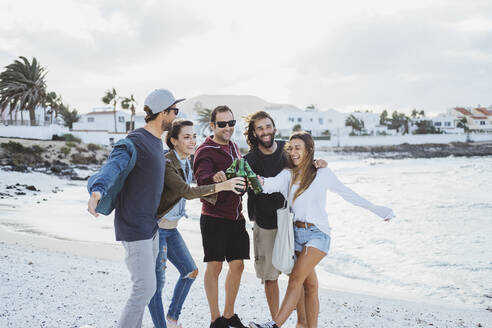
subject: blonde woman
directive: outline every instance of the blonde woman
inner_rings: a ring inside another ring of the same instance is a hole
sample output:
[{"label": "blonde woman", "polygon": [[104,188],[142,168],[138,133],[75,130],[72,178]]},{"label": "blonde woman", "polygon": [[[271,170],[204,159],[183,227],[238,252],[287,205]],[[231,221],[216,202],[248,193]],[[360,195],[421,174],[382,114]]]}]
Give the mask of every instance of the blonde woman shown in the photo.
[{"label": "blonde woman", "polygon": [[318,295],[318,282],[315,269],[318,263],[327,255],[330,245],[330,228],[326,211],[326,194],[328,190],[338,194],[347,201],[353,204],[367,209],[387,221],[394,217],[393,211],[388,207],[374,205],[341,183],[329,168],[316,169],[313,165],[314,153],[314,142],[311,136],[305,132],[296,132],[291,136],[287,145],[287,156],[290,168],[284,170],[275,177],[263,179],[263,193],[280,192],[289,199],[294,216],[294,227],[295,249],[297,259],[290,277],[285,297],[279,310],[272,320],[261,324],[253,322],[249,323],[250,328],[277,328],[282,326],[296,307],[303,288],[305,292],[305,304],[308,328],[318,327],[319,302]]}]

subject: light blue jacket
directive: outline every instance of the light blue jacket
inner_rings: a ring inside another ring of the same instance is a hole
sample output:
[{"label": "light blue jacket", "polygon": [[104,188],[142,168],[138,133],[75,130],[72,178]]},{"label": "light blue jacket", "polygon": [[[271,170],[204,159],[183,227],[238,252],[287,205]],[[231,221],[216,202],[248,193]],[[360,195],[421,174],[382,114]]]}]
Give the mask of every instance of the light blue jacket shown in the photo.
[{"label": "light blue jacket", "polygon": [[108,215],[112,212],[115,207],[115,201],[118,194],[121,190],[129,173],[131,172],[135,165],[137,158],[137,152],[133,143],[130,139],[125,138],[118,141],[115,145],[107,161],[100,171],[91,176],[88,180],[87,188],[90,194],[93,192],[97,191],[101,193],[101,199],[96,208],[96,212],[101,214]]}]

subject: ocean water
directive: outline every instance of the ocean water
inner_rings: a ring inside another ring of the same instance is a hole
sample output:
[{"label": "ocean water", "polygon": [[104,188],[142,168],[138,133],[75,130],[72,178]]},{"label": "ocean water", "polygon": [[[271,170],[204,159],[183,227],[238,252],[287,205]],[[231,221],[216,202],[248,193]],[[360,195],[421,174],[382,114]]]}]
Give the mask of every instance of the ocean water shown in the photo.
[{"label": "ocean water", "polygon": [[[492,305],[492,157],[388,160],[369,159],[318,152],[316,158],[325,158],[331,168],[342,182],[374,203],[392,207],[397,217],[388,224],[368,211],[351,205],[335,194],[327,193],[327,209],[332,230],[332,242],[329,254],[317,267],[320,285],[334,289],[387,296],[457,304],[485,308]],[[114,243],[113,216],[93,218],[86,211],[88,197],[84,182],[75,182],[35,173],[25,174],[0,171],[0,192],[4,192],[6,186],[16,183],[35,184],[40,191],[17,197],[0,199],[0,224],[12,230],[55,238],[80,240],[98,243]],[[183,219],[179,226],[195,259],[201,262],[202,254],[199,226],[200,201],[188,201],[189,219]],[[248,260],[246,271],[254,272],[252,263]]]}]

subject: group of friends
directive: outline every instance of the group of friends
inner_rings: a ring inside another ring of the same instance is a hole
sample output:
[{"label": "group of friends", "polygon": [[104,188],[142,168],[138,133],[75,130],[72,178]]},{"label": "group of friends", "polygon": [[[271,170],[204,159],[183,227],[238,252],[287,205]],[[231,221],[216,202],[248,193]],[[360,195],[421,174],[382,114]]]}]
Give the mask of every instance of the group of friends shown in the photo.
[{"label": "group of friends", "polygon": [[[175,118],[179,112],[177,104],[185,99],[176,99],[168,89],[156,89],[145,98],[144,108],[146,125],[129,133],[127,137],[115,145],[105,165],[88,182],[89,193],[88,212],[98,217],[98,205],[114,202],[116,240],[121,241],[125,251],[125,261],[132,280],[132,289],[118,322],[118,327],[129,328],[140,327],[147,306],[155,327],[182,328],[179,319],[184,302],[198,273],[197,267],[177,227],[180,219],[186,216],[186,200],[200,198],[202,203],[200,225],[205,263],[204,287],[210,311],[210,328],[245,327],[235,310],[235,303],[239,290],[245,260],[250,259],[250,239],[242,212],[242,190],[247,189],[247,181],[242,177],[227,178],[225,172],[234,160],[242,158],[239,147],[231,140],[236,122],[233,111],[225,105],[216,107],[211,113],[209,125],[213,133],[197,148],[193,121]],[[247,206],[249,219],[254,221],[253,232],[255,271],[263,286],[272,319],[262,323],[250,322],[249,328],[281,328],[295,309],[297,314],[297,327],[317,327],[319,310],[318,285],[315,267],[327,255],[330,245],[330,228],[326,211],[326,192],[330,190],[355,205],[368,209],[386,221],[394,217],[393,211],[388,207],[374,205],[341,183],[323,160],[314,160],[314,140],[307,132],[294,132],[288,142],[273,139],[276,132],[274,120],[266,111],[258,111],[247,116],[245,136],[250,149],[244,157],[262,184],[262,193],[256,194],[249,188]],[[288,286],[283,301],[280,305],[278,281],[281,272],[272,265],[272,256],[277,230],[277,209],[282,208],[286,200],[290,202],[294,220],[294,231],[296,262],[289,276]],[[161,301],[167,262],[171,262],[180,274],[166,315]],[[224,261],[228,261],[228,270],[225,282],[225,306],[220,312],[218,283]],[[165,141],[170,151],[164,150],[162,136],[167,131]],[[197,186],[191,185],[194,176]],[[189,160],[194,155],[193,166]]]}]

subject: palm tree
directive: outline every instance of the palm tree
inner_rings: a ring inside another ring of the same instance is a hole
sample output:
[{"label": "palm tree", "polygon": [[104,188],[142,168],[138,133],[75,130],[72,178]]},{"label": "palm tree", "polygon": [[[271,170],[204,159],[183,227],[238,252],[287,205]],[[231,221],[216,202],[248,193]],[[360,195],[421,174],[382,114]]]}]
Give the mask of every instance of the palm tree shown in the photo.
[{"label": "palm tree", "polygon": [[112,105],[113,107],[114,118],[115,132],[117,132],[116,110],[117,103],[118,103],[121,98],[122,97],[118,97],[115,88],[110,89],[112,90],[107,90],[104,95],[102,99],[103,103],[107,104],[108,105]]},{"label": "palm tree", "polygon": [[63,118],[65,126],[69,127],[70,131],[72,128],[74,123],[79,121],[80,117],[77,110],[76,109],[70,110],[69,106],[62,103],[60,103],[58,108],[60,116]]},{"label": "palm tree", "polygon": [[357,131],[360,133],[364,127],[364,122],[361,120],[357,118],[352,114],[348,116],[345,122],[345,126],[351,126],[352,128],[352,132]]},{"label": "palm tree", "polygon": [[392,114],[391,122],[390,127],[392,129],[396,129],[398,132],[401,127],[403,127],[403,134],[408,134],[409,132],[409,122],[410,118],[403,113],[400,113],[396,111],[395,110]]},{"label": "palm tree", "polygon": [[457,122],[457,127],[459,128],[463,128],[465,133],[466,133],[466,142],[470,142],[471,141],[470,134],[470,130],[468,122],[466,118],[464,117]]},{"label": "palm tree", "polygon": [[53,121],[53,111],[55,114],[55,119],[56,117],[57,119],[59,110],[62,104],[62,100],[61,96],[52,91],[53,92],[48,92],[45,96],[43,103],[43,106],[47,106],[51,107],[47,114],[50,114],[50,123],[54,122]]},{"label": "palm tree", "polygon": [[206,136],[205,132],[209,126],[212,110],[207,108],[204,108],[196,106],[195,111],[197,112],[199,124],[201,131],[200,130],[201,135],[205,137]]},{"label": "palm tree", "polygon": [[135,99],[134,98],[133,94],[129,96],[131,97],[126,97],[122,99],[121,104],[120,104],[122,108],[128,110],[128,109],[131,111],[130,128],[129,130],[132,131],[134,128],[133,119],[135,115],[136,105],[137,103]]},{"label": "palm tree", "polygon": [[35,126],[35,108],[42,102],[46,92],[46,86],[45,77],[47,72],[45,68],[40,65],[34,56],[31,62],[26,58],[20,55],[20,60],[15,60],[12,64],[8,65],[4,71],[0,74],[0,114],[9,106],[9,114],[17,108],[21,111],[28,110],[30,118],[30,124]]},{"label": "palm tree", "polygon": [[385,125],[387,124],[388,116],[388,111],[385,109],[380,115],[380,125]]}]

